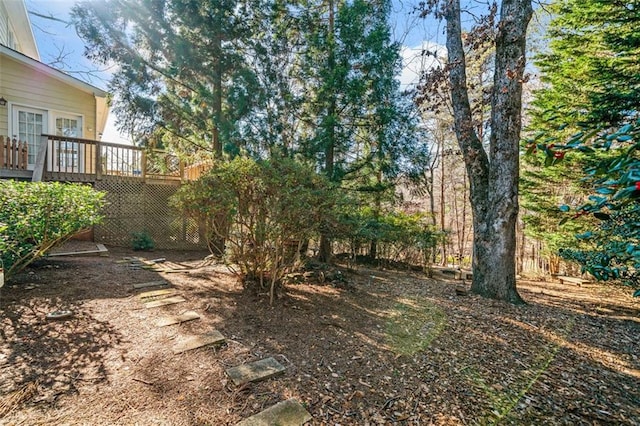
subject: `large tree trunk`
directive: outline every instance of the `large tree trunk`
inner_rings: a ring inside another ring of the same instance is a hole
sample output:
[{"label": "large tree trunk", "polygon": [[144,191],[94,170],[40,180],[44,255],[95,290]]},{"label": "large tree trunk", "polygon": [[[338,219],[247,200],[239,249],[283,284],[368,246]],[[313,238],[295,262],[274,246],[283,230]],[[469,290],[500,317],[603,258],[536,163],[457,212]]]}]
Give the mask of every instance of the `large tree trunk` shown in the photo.
[{"label": "large tree trunk", "polygon": [[483,296],[518,304],[524,302],[516,290],[515,257],[516,238],[515,229],[518,209],[519,145],[521,122],[521,99],[525,57],[526,30],[532,15],[531,0],[503,0],[501,4],[500,17],[496,39],[496,55],[492,101],[489,156],[485,151],[481,140],[475,132],[467,89],[466,70],[462,35],[459,0],[449,0],[444,11],[447,24],[447,45],[449,60],[449,74],[456,135],[463,154],[470,182],[470,198],[474,223],[473,272],[472,292]]}]

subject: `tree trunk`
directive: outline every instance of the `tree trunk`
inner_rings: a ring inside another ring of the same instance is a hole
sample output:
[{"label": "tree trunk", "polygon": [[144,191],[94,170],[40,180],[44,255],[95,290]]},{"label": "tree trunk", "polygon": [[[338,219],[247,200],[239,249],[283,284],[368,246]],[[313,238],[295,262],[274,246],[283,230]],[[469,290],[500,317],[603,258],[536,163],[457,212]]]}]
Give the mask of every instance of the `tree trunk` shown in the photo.
[{"label": "tree trunk", "polygon": [[[222,54],[222,34],[216,33],[214,41],[214,47],[216,54],[216,58],[214,68],[213,106],[214,124],[212,134],[212,149],[216,158],[221,158],[223,151],[222,141],[220,139],[220,127],[222,119],[222,62],[221,58]],[[219,24],[221,26],[221,20],[218,16]],[[218,10],[218,15],[221,13]]]},{"label": "tree trunk", "polygon": [[[325,142],[325,173],[329,180],[334,180],[335,135],[336,95],[333,93],[329,102],[327,113],[328,119],[327,139]],[[329,50],[328,55],[328,66],[331,72],[335,72],[336,64],[334,45],[334,33],[335,29],[334,4],[333,0],[328,0],[329,12],[329,24],[328,33],[329,41],[328,46]],[[330,239],[326,234],[322,234],[320,238],[319,257],[319,261],[329,263],[332,256],[332,245]]]},{"label": "tree trunk", "polygon": [[442,243],[441,252],[442,254],[441,263],[442,267],[447,265],[447,239],[445,231],[445,174],[444,143],[444,139],[442,142],[441,172],[440,179],[440,229],[442,233]]},{"label": "tree trunk", "polygon": [[377,257],[378,253],[377,247],[378,240],[373,238],[370,242],[369,253],[369,258],[371,261],[375,261]]},{"label": "tree trunk", "polygon": [[444,12],[447,23],[447,45],[449,61],[449,74],[456,135],[464,157],[470,184],[470,197],[474,225],[473,276],[471,291],[482,296],[506,301],[516,304],[524,303],[516,288],[515,260],[516,236],[515,230],[518,208],[519,146],[521,123],[521,99],[525,57],[526,30],[532,15],[531,0],[503,0],[501,4],[500,17],[496,39],[496,55],[492,98],[490,147],[488,156],[474,128],[467,87],[465,59],[463,46],[459,0],[448,1]]},{"label": "tree trunk", "polygon": [[525,223],[520,221],[520,246],[518,255],[518,259],[516,271],[517,274],[522,274],[524,270],[524,263],[526,246]]},{"label": "tree trunk", "polygon": [[328,263],[331,261],[332,253],[331,241],[329,239],[326,235],[321,235],[318,256],[318,260],[321,262]]},{"label": "tree trunk", "polygon": [[[429,200],[430,214],[432,221],[433,230],[435,231],[437,224],[437,220],[435,214],[435,199],[434,194],[435,184],[434,186],[435,172],[434,174],[435,168],[433,163],[429,171],[429,180],[428,184],[429,188],[428,192],[429,196]],[[437,250],[434,244],[430,251],[431,255],[426,259],[431,263],[435,263]]]}]

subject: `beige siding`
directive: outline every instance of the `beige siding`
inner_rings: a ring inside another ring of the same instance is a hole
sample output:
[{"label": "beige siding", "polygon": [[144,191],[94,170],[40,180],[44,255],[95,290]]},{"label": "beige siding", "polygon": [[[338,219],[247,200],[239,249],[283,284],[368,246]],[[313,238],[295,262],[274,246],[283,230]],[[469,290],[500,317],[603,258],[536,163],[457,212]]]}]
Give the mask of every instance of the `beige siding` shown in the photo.
[{"label": "beige siding", "polygon": [[[48,110],[80,115],[84,117],[82,137],[88,139],[96,139],[96,102],[94,96],[58,80],[39,72],[32,68],[0,54],[0,95],[13,104]],[[7,134],[9,114],[7,107],[0,107],[0,134]],[[54,134],[55,130],[50,127],[47,132]]]},{"label": "beige siding", "polygon": [[3,45],[8,45],[8,33],[9,29],[8,20],[8,14],[2,2],[0,2],[0,43],[5,44]]}]

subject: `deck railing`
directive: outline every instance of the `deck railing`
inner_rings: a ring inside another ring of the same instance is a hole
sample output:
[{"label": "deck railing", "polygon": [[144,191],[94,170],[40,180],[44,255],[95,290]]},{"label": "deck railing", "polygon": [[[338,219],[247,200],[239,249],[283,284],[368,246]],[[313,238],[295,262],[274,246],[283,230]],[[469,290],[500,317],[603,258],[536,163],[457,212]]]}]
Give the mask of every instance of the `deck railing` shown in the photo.
[{"label": "deck railing", "polygon": [[179,181],[183,179],[181,172],[183,165],[177,156],[161,151],[155,150],[149,151],[139,147],[123,145],[85,139],[71,138],[49,135],[42,135],[47,145],[43,174],[46,180],[77,180],[84,181],[100,179],[105,176],[160,180],[174,180]]},{"label": "deck railing", "polygon": [[26,170],[28,163],[28,152],[27,143],[6,137],[0,136],[0,168],[11,170]]},{"label": "deck railing", "polygon": [[33,180],[43,180],[87,182],[99,180],[106,176],[148,180],[175,181],[194,180],[211,167],[209,162],[186,164],[175,155],[161,150],[147,150],[143,148],[86,139],[65,137],[50,135],[42,135],[37,154],[31,152],[32,162],[35,157],[35,164],[29,165],[28,144],[0,136],[0,169],[21,170],[33,169]]}]

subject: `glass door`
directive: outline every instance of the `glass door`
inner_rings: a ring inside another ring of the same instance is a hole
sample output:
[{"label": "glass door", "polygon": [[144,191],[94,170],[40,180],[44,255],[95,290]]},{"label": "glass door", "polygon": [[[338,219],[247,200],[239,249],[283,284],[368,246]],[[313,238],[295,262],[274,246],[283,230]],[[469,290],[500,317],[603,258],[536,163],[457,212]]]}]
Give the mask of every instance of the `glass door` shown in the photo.
[{"label": "glass door", "polygon": [[14,106],[13,128],[13,132],[19,141],[28,143],[28,169],[32,171],[35,165],[38,148],[43,133],[47,133],[47,111]]}]

